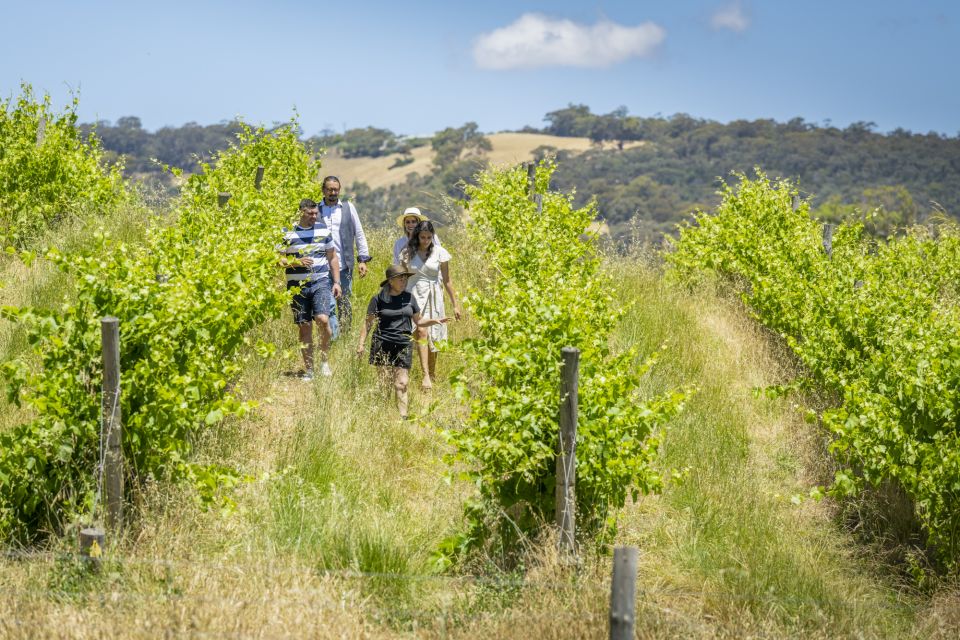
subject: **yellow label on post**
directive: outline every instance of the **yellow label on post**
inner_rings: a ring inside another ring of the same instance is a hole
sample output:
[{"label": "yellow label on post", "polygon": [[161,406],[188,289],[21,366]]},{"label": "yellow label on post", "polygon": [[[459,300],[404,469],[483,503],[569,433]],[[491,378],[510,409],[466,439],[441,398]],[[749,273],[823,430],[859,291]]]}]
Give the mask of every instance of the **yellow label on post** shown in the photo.
[{"label": "yellow label on post", "polygon": [[92,558],[98,558],[102,555],[102,551],[100,546],[96,540],[93,540],[89,549],[89,556]]}]

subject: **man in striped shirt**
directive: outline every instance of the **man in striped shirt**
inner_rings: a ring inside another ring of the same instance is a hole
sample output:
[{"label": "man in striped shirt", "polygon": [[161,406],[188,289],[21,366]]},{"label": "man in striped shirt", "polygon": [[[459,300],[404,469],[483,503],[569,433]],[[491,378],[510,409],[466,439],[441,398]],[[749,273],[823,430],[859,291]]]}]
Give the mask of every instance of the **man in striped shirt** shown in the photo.
[{"label": "man in striped shirt", "polygon": [[316,202],[310,199],[302,199],[299,208],[300,220],[291,230],[283,229],[283,242],[278,248],[283,257],[281,263],[285,270],[288,289],[298,287],[291,304],[298,329],[305,371],[301,378],[312,381],[314,357],[313,322],[317,324],[320,333],[321,375],[328,376],[332,375],[328,360],[331,333],[329,320],[331,297],[335,299],[341,297],[340,268],[331,232],[322,222],[318,223],[319,208]]}]

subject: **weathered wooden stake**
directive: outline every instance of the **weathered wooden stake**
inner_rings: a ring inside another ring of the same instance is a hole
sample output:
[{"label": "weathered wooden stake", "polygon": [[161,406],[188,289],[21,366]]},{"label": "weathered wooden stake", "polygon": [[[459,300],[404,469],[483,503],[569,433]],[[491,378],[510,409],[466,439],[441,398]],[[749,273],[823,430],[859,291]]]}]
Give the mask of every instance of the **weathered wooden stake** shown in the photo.
[{"label": "weathered wooden stake", "polygon": [[793,195],[792,198],[792,209],[793,211],[797,211],[799,209],[801,201],[800,200],[800,196],[798,195]]},{"label": "weathered wooden stake", "polygon": [[257,167],[256,175],[255,180],[255,190],[260,191],[262,187],[262,180],[264,175],[265,167],[261,165]]},{"label": "weathered wooden stake", "polygon": [[104,456],[104,487],[106,494],[107,517],[106,521],[107,529],[114,533],[122,528],[123,480],[122,424],[121,416],[119,338],[119,320],[114,317],[104,317],[101,321],[103,368],[103,402],[102,406],[103,426],[106,436],[106,450]]},{"label": "weathered wooden stake", "polygon": [[232,197],[230,193],[224,192],[220,192],[218,195],[218,206],[222,208],[226,206],[230,198]]},{"label": "weathered wooden stake", "polygon": [[39,121],[38,126],[36,138],[36,145],[37,147],[41,146],[45,138],[46,121],[45,117],[41,117]]},{"label": "weathered wooden stake", "polygon": [[542,194],[535,194],[534,199],[537,209],[537,215],[539,218],[542,214],[543,206],[543,198]]},{"label": "weathered wooden stake", "polygon": [[828,257],[832,257],[832,242],[834,225],[826,222],[823,227],[823,247]]},{"label": "weathered wooden stake", "polygon": [[578,415],[578,388],[579,350],[572,347],[562,348],[563,365],[561,385],[560,430],[556,466],[555,514],[556,524],[559,529],[558,549],[562,552],[575,555],[575,506],[576,454],[575,450]]},{"label": "weathered wooden stake", "polygon": [[79,534],[79,539],[81,559],[91,568],[95,571],[99,571],[101,567],[101,561],[105,548],[105,534],[103,530],[98,528],[83,528]]},{"label": "weathered wooden stake", "polygon": [[634,547],[616,547],[614,550],[610,606],[610,640],[633,640],[635,625],[635,593],[638,558],[638,549]]},{"label": "weathered wooden stake", "polygon": [[536,184],[535,180],[536,176],[536,163],[531,163],[526,164],[528,179],[528,186],[530,197],[533,198],[535,194],[536,190]]}]

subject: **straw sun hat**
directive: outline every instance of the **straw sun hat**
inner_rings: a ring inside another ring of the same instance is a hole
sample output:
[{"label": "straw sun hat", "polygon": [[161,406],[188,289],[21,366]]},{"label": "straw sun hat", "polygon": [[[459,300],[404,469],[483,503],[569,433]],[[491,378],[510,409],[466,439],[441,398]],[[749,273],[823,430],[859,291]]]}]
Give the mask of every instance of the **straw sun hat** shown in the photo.
[{"label": "straw sun hat", "polygon": [[379,285],[381,288],[387,285],[392,278],[405,275],[410,276],[415,275],[415,272],[409,270],[402,265],[393,264],[388,267],[385,272],[385,278]]},{"label": "straw sun hat", "polygon": [[407,217],[415,217],[419,221],[424,221],[428,220],[428,217],[422,214],[419,208],[415,207],[409,207],[397,218],[397,222],[400,227],[405,229],[404,222]]}]

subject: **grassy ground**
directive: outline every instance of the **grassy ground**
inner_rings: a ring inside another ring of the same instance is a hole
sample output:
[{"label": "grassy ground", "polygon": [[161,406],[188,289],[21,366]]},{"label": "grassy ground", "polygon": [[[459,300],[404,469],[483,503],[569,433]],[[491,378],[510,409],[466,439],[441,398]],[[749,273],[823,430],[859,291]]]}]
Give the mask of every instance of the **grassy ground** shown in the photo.
[{"label": "grassy ground", "polygon": [[[512,574],[439,572],[431,551],[461,525],[461,504],[472,488],[450,478],[440,456],[447,450],[438,430],[459,426],[463,410],[443,383],[428,397],[420,393],[417,367],[412,380],[413,423],[402,423],[371,367],[356,360],[352,341],[340,340],[333,352],[334,379],[304,383],[286,375],[300,366],[293,353],[295,329],[286,313],[259,332],[291,352],[290,357],[251,361],[239,389],[262,404],[250,418],[224,425],[197,444],[202,459],[230,463],[249,476],[222,509],[202,510],[189,488],[146,485],[139,495],[137,519],[96,576],[80,569],[71,555],[72,537],[33,558],[0,560],[0,637],[239,637],[598,638],[607,636],[610,556],[585,547],[579,567],[570,567],[553,553],[549,541],[532,544],[524,569]],[[649,382],[650,390],[692,385],[698,389],[685,411],[664,434],[664,465],[682,474],[659,496],[647,496],[623,509],[617,543],[640,547],[637,637],[957,637],[956,597],[945,587],[930,598],[906,587],[838,525],[830,504],[790,500],[830,471],[816,427],[803,423],[788,401],[757,398],[751,390],[789,377],[789,359],[737,307],[711,291],[681,292],[666,283],[638,257],[609,261],[619,299],[632,305],[614,340],[662,352]],[[445,246],[453,247],[453,277],[461,293],[484,269],[479,253],[451,231],[444,235]],[[387,262],[380,260],[367,279],[356,284],[355,308],[363,308]],[[441,380],[458,361],[456,351],[440,355]],[[473,331],[468,319],[450,328],[455,342]],[[392,236],[375,234],[375,255],[386,255]]]}]

